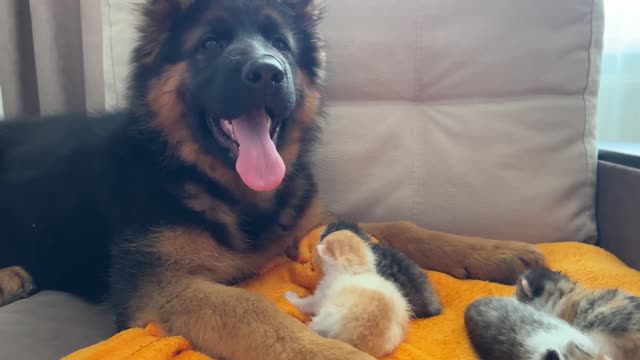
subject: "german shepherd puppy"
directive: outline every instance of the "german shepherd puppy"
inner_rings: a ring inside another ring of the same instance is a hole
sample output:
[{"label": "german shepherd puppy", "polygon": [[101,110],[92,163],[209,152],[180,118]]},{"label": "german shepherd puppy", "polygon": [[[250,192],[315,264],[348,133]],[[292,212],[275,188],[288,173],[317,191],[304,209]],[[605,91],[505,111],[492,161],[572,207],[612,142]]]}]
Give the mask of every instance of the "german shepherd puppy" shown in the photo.
[{"label": "german shepherd puppy", "polygon": [[[140,326],[155,320],[171,334],[184,335],[202,352],[227,359],[369,359],[350,346],[314,335],[305,325],[281,312],[263,296],[229,286],[256,273],[265,264],[288,249],[312,229],[327,223],[331,218],[319,200],[309,157],[323,101],[325,55],[317,28],[321,10],[315,0],[148,0],[143,7],[138,42],[134,52],[127,111],[96,116],[72,115],[4,121],[0,127],[0,298],[0,305],[28,296],[37,288],[68,291],[93,300],[108,300],[114,307],[120,327]],[[456,276],[512,283],[528,265],[543,265],[543,256],[532,246],[521,243],[478,239],[433,232],[405,222],[362,224],[363,228],[385,243],[407,254],[421,266]]]}]

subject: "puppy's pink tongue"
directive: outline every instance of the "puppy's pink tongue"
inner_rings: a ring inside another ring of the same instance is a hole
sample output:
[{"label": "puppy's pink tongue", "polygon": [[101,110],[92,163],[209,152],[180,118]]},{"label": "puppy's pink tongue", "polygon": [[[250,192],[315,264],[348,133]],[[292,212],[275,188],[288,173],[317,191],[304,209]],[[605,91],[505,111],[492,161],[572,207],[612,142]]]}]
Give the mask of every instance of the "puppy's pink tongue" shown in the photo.
[{"label": "puppy's pink tongue", "polygon": [[277,150],[275,145],[270,136],[269,119],[265,111],[261,110],[236,119],[232,120],[233,129],[236,139],[239,144],[239,154],[236,165],[236,169],[241,178],[248,187],[255,191],[269,191],[274,189],[280,185],[285,175],[286,170],[284,162]]}]

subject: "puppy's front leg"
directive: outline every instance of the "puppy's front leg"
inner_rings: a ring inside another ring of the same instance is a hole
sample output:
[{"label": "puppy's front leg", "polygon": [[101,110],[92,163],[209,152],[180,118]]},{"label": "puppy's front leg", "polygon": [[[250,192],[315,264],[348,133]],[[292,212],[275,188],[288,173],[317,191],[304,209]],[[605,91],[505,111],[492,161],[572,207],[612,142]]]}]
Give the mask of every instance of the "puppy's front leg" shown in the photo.
[{"label": "puppy's front leg", "polygon": [[544,256],[533,245],[514,241],[504,241],[457,235],[427,230],[409,222],[378,223],[360,224],[362,228],[382,242],[402,252],[424,268],[447,273],[458,278],[468,278],[499,282],[513,285],[519,276],[528,266],[544,265]]},{"label": "puppy's front leg", "polygon": [[129,326],[143,326],[152,321],[158,322],[169,334],[185,336],[198,350],[212,356],[230,360],[259,359],[269,360],[292,359],[312,360],[319,359],[371,360],[371,357],[344,343],[320,337],[302,323],[281,311],[265,297],[245,290],[213,283],[205,279],[186,274],[166,273],[162,278],[145,284],[128,306]]}]

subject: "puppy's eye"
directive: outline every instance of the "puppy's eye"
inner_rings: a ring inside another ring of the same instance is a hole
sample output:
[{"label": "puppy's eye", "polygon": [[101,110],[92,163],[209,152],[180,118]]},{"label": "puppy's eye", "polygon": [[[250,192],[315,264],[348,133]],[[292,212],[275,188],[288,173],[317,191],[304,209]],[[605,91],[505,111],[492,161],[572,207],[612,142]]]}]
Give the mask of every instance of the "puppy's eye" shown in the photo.
[{"label": "puppy's eye", "polygon": [[212,36],[206,38],[202,41],[201,46],[200,45],[201,50],[207,51],[216,49],[221,50],[227,47],[227,45],[228,45],[226,41]]},{"label": "puppy's eye", "polygon": [[290,49],[289,45],[287,43],[283,38],[279,37],[277,37],[272,41],[272,45],[277,49],[281,51],[289,51]]}]

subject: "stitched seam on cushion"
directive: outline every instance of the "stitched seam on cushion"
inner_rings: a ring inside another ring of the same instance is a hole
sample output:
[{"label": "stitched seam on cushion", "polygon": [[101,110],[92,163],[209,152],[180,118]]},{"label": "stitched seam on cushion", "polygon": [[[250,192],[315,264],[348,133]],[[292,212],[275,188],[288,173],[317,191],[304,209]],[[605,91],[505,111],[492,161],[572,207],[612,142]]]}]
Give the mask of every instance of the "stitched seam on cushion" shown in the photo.
[{"label": "stitched seam on cushion", "polygon": [[[422,1],[414,3],[417,4],[416,15],[414,20],[416,29],[415,40],[416,45],[414,51],[414,71],[413,94],[413,101],[417,101],[420,97],[422,74],[420,63],[422,52],[422,47],[424,40],[422,24],[423,24],[422,17],[423,18],[421,9]],[[419,139],[418,132],[415,132],[414,146],[420,151],[413,151],[411,170],[411,177],[409,185],[409,189],[413,189],[413,194],[420,194],[418,175],[418,161],[419,153],[422,149],[422,143]],[[417,222],[417,196],[410,196],[409,219]]]},{"label": "stitched seam on cushion", "polygon": [[118,85],[116,79],[116,74],[114,53],[113,46],[113,25],[111,9],[111,4],[110,0],[107,0],[108,15],[109,21],[109,40],[111,63],[111,67],[113,86],[113,91],[115,96],[116,104],[116,108],[120,108],[120,101],[118,91]]},{"label": "stitched seam on cushion", "polygon": [[386,103],[402,103],[419,106],[419,105],[434,106],[457,105],[474,105],[500,103],[521,101],[534,99],[555,98],[579,98],[583,96],[582,91],[570,94],[538,94],[524,95],[502,96],[489,96],[485,97],[473,96],[455,98],[444,100],[423,100],[397,99],[390,98],[386,99],[382,98],[366,99],[334,99],[330,101],[330,105],[337,104],[342,104],[346,103],[353,104]]},{"label": "stitched seam on cushion", "polygon": [[[584,198],[589,200],[590,206],[585,210],[590,221],[596,226],[595,232],[596,238],[593,240],[597,241],[598,232],[597,229],[595,213],[595,176],[593,173],[594,163],[590,156],[589,147],[586,140],[589,120],[589,108],[586,97],[591,84],[592,84],[593,68],[593,61],[592,56],[593,48],[594,24],[595,8],[597,0],[592,0],[590,15],[590,35],[587,48],[587,73],[585,85],[582,92],[582,96],[584,113],[583,131],[582,140],[584,151],[586,170],[587,185],[585,191],[588,194]],[[588,238],[580,239],[580,241],[585,242],[592,239]],[[593,123],[591,127],[595,126]]]}]

